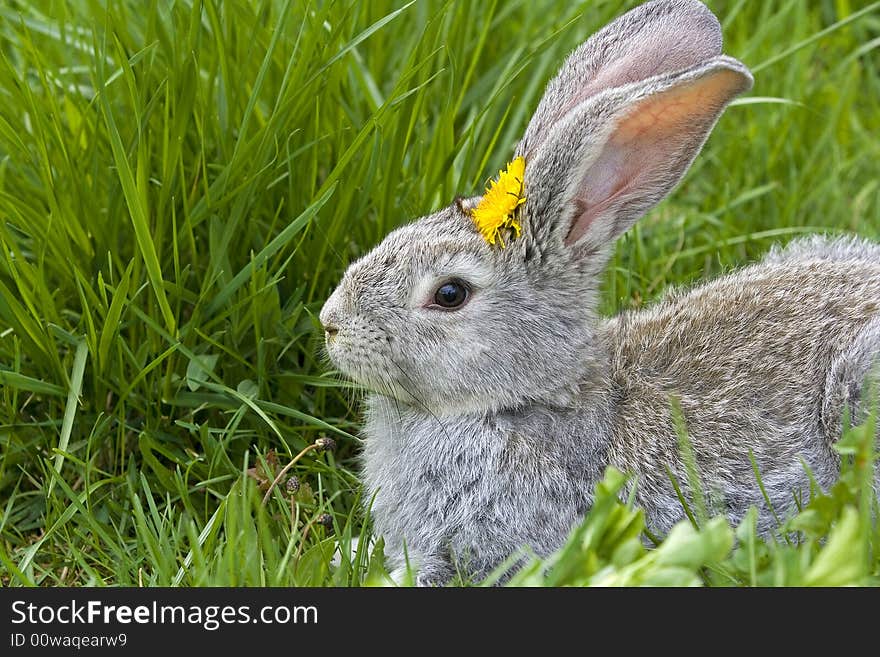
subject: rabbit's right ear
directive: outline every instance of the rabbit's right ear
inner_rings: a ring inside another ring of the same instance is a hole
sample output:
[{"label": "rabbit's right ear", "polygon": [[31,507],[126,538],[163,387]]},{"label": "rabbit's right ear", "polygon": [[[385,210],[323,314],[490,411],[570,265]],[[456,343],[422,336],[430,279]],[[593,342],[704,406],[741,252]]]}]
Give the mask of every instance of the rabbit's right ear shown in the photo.
[{"label": "rabbit's right ear", "polygon": [[669,192],[683,176],[723,110],[733,97],[750,88],[753,80],[747,68],[734,59],[721,55],[721,31],[716,17],[698,0],[655,0],[633,10],[602,29],[572,54],[549,85],[516,151],[525,158],[525,237],[539,244],[551,240],[596,251],[612,241]]}]

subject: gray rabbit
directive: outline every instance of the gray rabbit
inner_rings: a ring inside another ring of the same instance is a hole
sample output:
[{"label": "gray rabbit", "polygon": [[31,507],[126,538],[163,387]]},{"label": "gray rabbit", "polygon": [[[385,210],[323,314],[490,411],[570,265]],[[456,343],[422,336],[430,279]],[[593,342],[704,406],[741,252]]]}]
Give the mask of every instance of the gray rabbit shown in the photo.
[{"label": "gray rabbit", "polygon": [[845,406],[856,412],[880,353],[880,246],[861,240],[814,237],[773,251],[763,261],[686,291],[671,291],[652,307],[606,319],[597,317],[597,289],[615,240],[679,182],[728,102],[753,85],[745,65],[721,53],[721,28],[715,16],[697,0],[655,0],[634,9],[601,30],[571,54],[547,89],[516,151],[525,169],[505,224],[489,240],[475,220],[487,196],[465,199],[398,229],[350,267],[320,313],[330,359],[341,372],[374,391],[367,399],[363,476],[377,534],[385,537],[388,560],[398,568],[407,559],[419,569],[419,584],[445,584],[458,570],[479,579],[525,546],[541,556],[555,551],[591,505],[593,487],[609,464],[635,475],[635,496],[654,532],[664,532],[684,516],[668,472],[688,489],[670,400],[677,399],[703,482],[723,512],[736,522],[751,504],[760,508],[762,532],[774,526],[752,468],[752,454],[775,511],[792,510],[796,496],[810,494],[805,462],[822,487],[833,483],[840,465],[832,445],[839,436]]}]

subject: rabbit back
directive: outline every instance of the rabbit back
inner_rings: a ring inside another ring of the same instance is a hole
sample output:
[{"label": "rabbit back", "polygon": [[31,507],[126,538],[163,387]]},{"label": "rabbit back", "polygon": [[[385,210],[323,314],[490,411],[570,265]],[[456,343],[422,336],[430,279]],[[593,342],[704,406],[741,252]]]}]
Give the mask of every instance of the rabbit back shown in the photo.
[{"label": "rabbit back", "polygon": [[[839,458],[830,446],[839,435],[842,412],[880,354],[880,247],[857,239],[831,240],[815,237],[772,252],[766,260],[688,290],[673,291],[651,308],[622,314],[605,322],[600,331],[610,354],[611,395],[616,401],[608,461],[639,476],[637,496],[656,528],[665,530],[681,517],[681,505],[669,479],[669,472],[687,489],[687,480],[670,400],[676,397],[700,475],[722,511],[736,521],[751,503],[762,509],[766,504],[756,482],[751,453],[775,511],[791,508],[795,495],[809,493],[809,479],[800,459],[809,466],[820,485],[831,485],[839,470]],[[772,514],[763,513],[762,522],[769,523]]]}]

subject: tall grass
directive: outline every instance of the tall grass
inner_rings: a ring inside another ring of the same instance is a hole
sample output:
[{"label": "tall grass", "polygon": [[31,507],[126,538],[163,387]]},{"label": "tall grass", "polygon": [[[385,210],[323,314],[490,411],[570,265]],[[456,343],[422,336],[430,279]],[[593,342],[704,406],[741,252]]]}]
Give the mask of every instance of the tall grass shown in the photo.
[{"label": "tall grass", "polygon": [[[0,5],[0,566],[2,584],[355,585],[382,577],[379,559],[328,564],[334,545],[364,531],[356,472],[358,395],[331,375],[321,357],[315,315],[347,264],[395,226],[481,188],[485,178],[507,160],[549,78],[572,47],[634,2],[478,2],[169,0],[65,3],[9,0]],[[604,312],[643,305],[671,284],[686,284],[756,258],[772,244],[811,230],[849,231],[880,238],[880,4],[840,0],[710,1],[723,22],[727,51],[745,61],[757,75],[754,91],[728,111],[678,192],[622,239],[607,278]],[[325,434],[338,442],[335,453],[307,452],[293,468],[300,489],[272,488],[267,505],[260,503],[268,480],[287,461]],[[740,537],[774,564],[800,558],[797,548],[774,549],[747,532]],[[729,577],[703,577],[705,583],[766,584],[758,575],[732,571]],[[847,526],[855,499],[832,512],[827,524]],[[860,546],[877,546],[862,519]]]}]

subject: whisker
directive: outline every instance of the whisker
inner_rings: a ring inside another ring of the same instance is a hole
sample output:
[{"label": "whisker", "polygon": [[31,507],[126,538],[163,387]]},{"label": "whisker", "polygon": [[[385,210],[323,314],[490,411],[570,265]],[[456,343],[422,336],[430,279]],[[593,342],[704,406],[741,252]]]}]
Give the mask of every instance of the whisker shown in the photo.
[{"label": "whisker", "polygon": [[[398,415],[398,422],[402,421],[403,418],[402,413],[400,406],[400,400],[393,394],[386,395],[386,397],[390,398],[394,405]],[[380,380],[383,386],[385,386],[389,391],[393,391],[393,382],[383,374],[380,375]]]},{"label": "whisker", "polygon": [[[401,383],[401,387],[420,405],[422,409],[430,415],[437,423],[448,440],[452,443],[452,438],[443,423],[423,401],[409,389]],[[391,357],[389,357],[390,362],[412,383],[412,380],[406,371]]]}]

